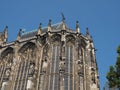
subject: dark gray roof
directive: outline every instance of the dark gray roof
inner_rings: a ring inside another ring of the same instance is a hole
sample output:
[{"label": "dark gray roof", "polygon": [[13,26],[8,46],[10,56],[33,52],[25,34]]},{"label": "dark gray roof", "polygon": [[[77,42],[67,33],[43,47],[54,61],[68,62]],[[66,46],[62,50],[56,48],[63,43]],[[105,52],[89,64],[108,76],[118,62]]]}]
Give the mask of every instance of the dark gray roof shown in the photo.
[{"label": "dark gray roof", "polygon": [[[37,35],[38,31],[38,29],[35,29],[35,30],[28,32],[22,33],[21,38],[22,39],[32,37]],[[53,24],[51,28],[53,28],[50,30],[54,31],[57,30],[61,30],[62,28],[62,22],[54,24]],[[42,29],[42,33],[46,32],[48,28],[49,27],[43,27]]]},{"label": "dark gray roof", "polygon": [[28,32],[22,34],[21,39],[32,37],[36,35],[37,35],[37,30],[32,31]]}]

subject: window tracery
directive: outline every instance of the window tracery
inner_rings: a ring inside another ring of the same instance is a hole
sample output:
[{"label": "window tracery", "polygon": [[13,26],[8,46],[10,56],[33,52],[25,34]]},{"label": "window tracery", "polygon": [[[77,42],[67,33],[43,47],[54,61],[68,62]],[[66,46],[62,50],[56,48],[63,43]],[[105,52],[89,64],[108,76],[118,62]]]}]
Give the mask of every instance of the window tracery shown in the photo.
[{"label": "window tracery", "polygon": [[10,79],[11,73],[11,68],[13,61],[13,56],[14,52],[13,54],[13,48],[9,47],[5,49],[1,54],[1,59],[2,61],[1,62],[2,64],[0,68],[1,72],[0,70],[0,78],[1,86],[3,87],[0,87],[0,88],[5,89],[9,84],[8,83]]},{"label": "window tracery", "polygon": [[35,51],[36,49],[36,45],[34,43],[28,42],[28,43],[22,46],[18,52],[19,54],[19,59],[20,61],[17,74],[16,78],[16,82],[15,85],[14,90],[17,90],[20,86],[20,90],[25,90],[23,89],[28,88],[29,84],[28,85],[29,81],[33,82],[32,79],[33,81],[33,77],[36,81],[37,74],[37,70],[35,68],[35,61],[36,55]]}]

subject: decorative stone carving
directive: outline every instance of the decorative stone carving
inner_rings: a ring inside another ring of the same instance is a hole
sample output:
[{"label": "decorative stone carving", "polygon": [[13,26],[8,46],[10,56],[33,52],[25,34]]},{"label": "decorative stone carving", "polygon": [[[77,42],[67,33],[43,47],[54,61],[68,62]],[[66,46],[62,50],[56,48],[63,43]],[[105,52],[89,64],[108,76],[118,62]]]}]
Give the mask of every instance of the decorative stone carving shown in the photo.
[{"label": "decorative stone carving", "polygon": [[52,31],[51,30],[51,20],[49,20],[48,27],[48,32]]},{"label": "decorative stone carving", "polygon": [[31,62],[29,66],[29,75],[32,76],[34,75],[35,71],[35,63],[33,63]]},{"label": "decorative stone carving", "polygon": [[83,62],[81,60],[77,60],[78,70],[78,75],[83,76]]},{"label": "decorative stone carving", "polygon": [[60,69],[59,70],[60,73],[63,73],[65,70],[65,61],[60,61],[59,66]]},{"label": "decorative stone carving", "polygon": [[82,51],[80,47],[78,45],[78,51],[77,49],[78,53],[78,57],[81,61],[82,59]]},{"label": "decorative stone carving", "polygon": [[2,80],[7,81],[8,81],[10,76],[11,69],[10,68],[6,68],[4,75],[4,79]]},{"label": "decorative stone carving", "polygon": [[48,65],[48,61],[46,56],[44,60],[43,59],[42,70],[44,72],[46,72]]},{"label": "decorative stone carving", "polygon": [[66,38],[64,37],[66,36],[64,32],[62,34],[61,41],[64,42],[65,42]]},{"label": "decorative stone carving", "polygon": [[43,53],[44,56],[48,56],[49,45],[47,43],[44,48]]},{"label": "decorative stone carving", "polygon": [[17,36],[17,40],[20,40],[21,37],[23,32],[22,29],[20,29]]},{"label": "decorative stone carving", "polygon": [[73,44],[75,44],[75,40],[74,36],[70,35],[66,36],[66,41],[67,43],[70,42]]},{"label": "decorative stone carving", "polygon": [[60,56],[60,60],[63,60],[61,61],[65,60],[65,50],[66,42],[66,38],[65,31],[62,31],[61,42],[61,49]]},{"label": "decorative stone carving", "polygon": [[86,29],[86,36],[89,40],[90,39],[90,35],[88,27]]},{"label": "decorative stone carving", "polygon": [[60,54],[60,60],[63,61],[65,60],[65,46],[61,47],[61,54],[60,52],[61,56]]},{"label": "decorative stone carving", "polygon": [[46,37],[44,36],[40,37],[42,36],[37,36],[37,42],[40,46],[40,47],[45,44],[46,40]]},{"label": "decorative stone carving", "polygon": [[80,22],[76,21],[76,32],[79,33],[80,33],[79,23]]},{"label": "decorative stone carving", "polygon": [[41,35],[42,33],[42,24],[41,22],[38,29],[38,33],[36,34]]},{"label": "decorative stone carving", "polygon": [[7,58],[5,58],[8,63],[12,63],[13,61],[13,55],[9,53],[8,54],[6,57]]},{"label": "decorative stone carving", "polygon": [[96,83],[95,78],[95,73],[93,71],[91,74],[91,78],[93,83]]},{"label": "decorative stone carving", "polygon": [[61,38],[62,37],[58,34],[56,34],[51,37],[52,40],[50,41],[55,42],[60,42]]},{"label": "decorative stone carving", "polygon": [[5,72],[5,76],[8,77],[10,76],[10,70],[11,72],[10,68],[7,68]]},{"label": "decorative stone carving", "polygon": [[34,82],[31,80],[27,80],[27,85],[26,89],[29,90],[34,90]]},{"label": "decorative stone carving", "polygon": [[0,45],[6,43],[7,42],[8,34],[8,26],[6,26],[3,32],[0,33]]}]

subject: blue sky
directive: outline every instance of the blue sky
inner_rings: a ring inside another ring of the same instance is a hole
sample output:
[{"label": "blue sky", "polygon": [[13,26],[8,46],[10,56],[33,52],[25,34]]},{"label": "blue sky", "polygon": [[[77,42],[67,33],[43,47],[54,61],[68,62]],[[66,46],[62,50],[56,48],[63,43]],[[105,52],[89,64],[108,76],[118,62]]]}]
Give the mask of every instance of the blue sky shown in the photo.
[{"label": "blue sky", "polygon": [[56,23],[61,21],[61,12],[63,12],[66,18],[66,22],[69,28],[75,29],[75,23],[78,19],[81,29],[81,33],[85,34],[86,29],[84,28],[89,27],[90,32],[94,40],[95,48],[99,50],[96,53],[97,60],[99,69],[101,90],[106,81],[105,77],[110,65],[114,65],[116,61],[117,54],[116,53],[116,49],[117,47],[120,43],[120,0],[0,0],[0,32],[3,31],[6,24],[9,28],[9,41],[12,41],[16,39],[19,29],[24,29],[27,31],[25,32],[30,31],[35,29],[38,28],[40,22],[42,22],[42,26],[47,26],[49,19],[52,19],[52,23]]}]

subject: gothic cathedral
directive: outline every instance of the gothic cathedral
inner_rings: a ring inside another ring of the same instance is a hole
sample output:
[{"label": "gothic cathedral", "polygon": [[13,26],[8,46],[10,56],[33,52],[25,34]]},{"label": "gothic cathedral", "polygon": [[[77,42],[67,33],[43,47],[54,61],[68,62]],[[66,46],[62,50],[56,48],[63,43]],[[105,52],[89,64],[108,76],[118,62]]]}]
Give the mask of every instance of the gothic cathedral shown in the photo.
[{"label": "gothic cathedral", "polygon": [[96,60],[94,44],[87,27],[86,35],[82,34],[77,20],[76,25],[76,30],[75,30],[68,28],[65,22],[65,21],[64,17],[61,23],[51,24],[51,20],[49,20],[48,27],[46,27],[42,28],[42,25],[39,26],[38,29],[28,32],[23,32],[22,28],[20,30],[15,41],[9,42],[7,42],[8,34],[8,27],[6,27],[4,31],[0,33],[0,90],[100,90],[99,83],[98,67],[97,64]]}]

